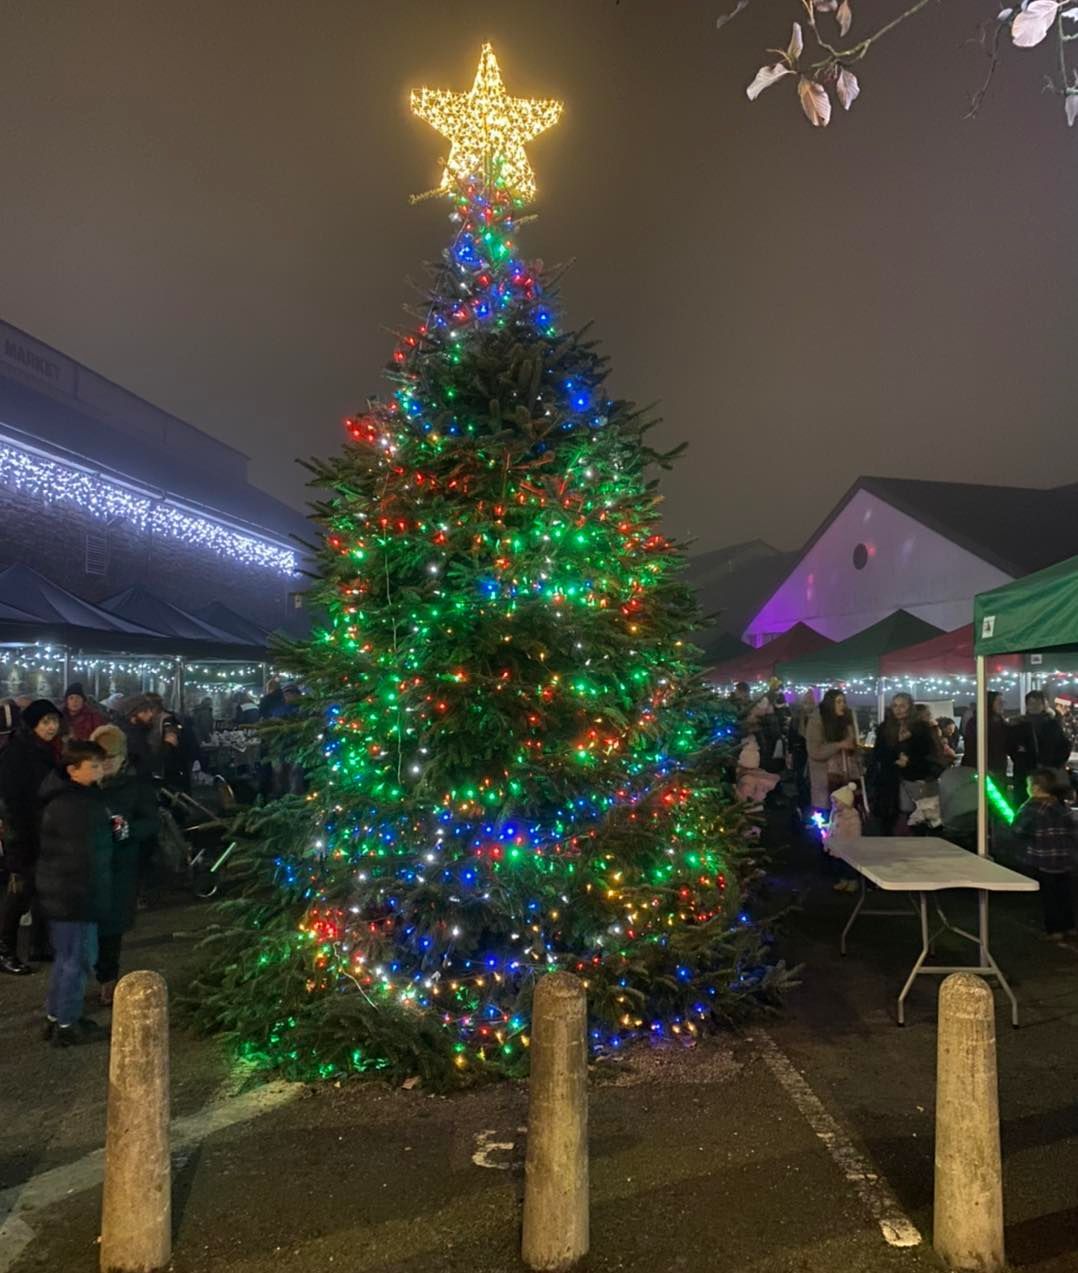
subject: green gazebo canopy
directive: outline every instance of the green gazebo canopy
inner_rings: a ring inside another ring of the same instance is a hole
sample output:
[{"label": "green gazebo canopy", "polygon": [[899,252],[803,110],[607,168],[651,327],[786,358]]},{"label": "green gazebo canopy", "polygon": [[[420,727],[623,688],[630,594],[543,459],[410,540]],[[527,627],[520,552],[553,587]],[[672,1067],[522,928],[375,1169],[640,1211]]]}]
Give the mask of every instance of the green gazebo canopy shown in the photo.
[{"label": "green gazebo canopy", "polygon": [[815,686],[873,679],[879,675],[881,657],[890,651],[940,635],[941,629],[904,610],[899,610],[870,627],[828,647],[793,660],[778,663],[775,674],[786,682]]},{"label": "green gazebo canopy", "polygon": [[974,626],[975,654],[982,655],[1059,650],[1078,647],[1078,557],[1073,557],[976,597],[974,601]]}]

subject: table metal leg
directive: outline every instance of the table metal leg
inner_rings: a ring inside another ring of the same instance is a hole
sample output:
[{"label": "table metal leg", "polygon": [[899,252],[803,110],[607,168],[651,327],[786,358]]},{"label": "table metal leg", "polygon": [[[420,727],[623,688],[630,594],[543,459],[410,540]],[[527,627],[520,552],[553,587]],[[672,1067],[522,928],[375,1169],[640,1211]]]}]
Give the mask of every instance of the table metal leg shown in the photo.
[{"label": "table metal leg", "polygon": [[841,935],[840,944],[840,951],[843,956],[847,954],[846,939],[865,903],[867,892],[865,877],[859,874],[860,891],[859,896]]},{"label": "table metal leg", "polygon": [[989,950],[989,902],[987,890],[978,890],[978,912],[980,961],[982,965],[986,965],[991,958]]},{"label": "table metal leg", "polygon": [[923,892],[918,894],[922,941],[922,949],[899,995],[897,1005],[897,1019],[899,1025],[904,1025],[904,1002],[916,978],[929,954],[930,948],[930,940],[928,931],[927,896]]},{"label": "table metal leg", "polygon": [[991,952],[988,942],[988,891],[978,890],[979,914],[979,932],[975,935],[950,923],[944,915],[937,896],[935,905],[946,928],[979,947],[980,966],[967,969],[973,973],[994,975],[1011,1003],[1011,1020],[1014,1027],[1019,1026],[1019,1014],[1017,998]]}]

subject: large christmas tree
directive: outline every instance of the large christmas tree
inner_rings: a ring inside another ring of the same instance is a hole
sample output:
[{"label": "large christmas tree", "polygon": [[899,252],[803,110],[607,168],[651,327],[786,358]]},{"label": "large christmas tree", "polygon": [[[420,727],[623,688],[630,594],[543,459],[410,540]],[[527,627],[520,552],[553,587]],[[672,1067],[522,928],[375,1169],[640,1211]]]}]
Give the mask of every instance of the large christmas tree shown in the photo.
[{"label": "large christmas tree", "polygon": [[311,708],[288,735],[309,770],[310,792],[251,814],[248,880],[196,990],[202,1022],[230,1031],[249,1055],[302,1077],[387,1067],[436,1081],[520,1068],[527,1057],[530,992],[541,972],[568,969],[586,980],[595,1048],[673,1032],[690,1036],[769,994],[779,979],[761,960],[758,933],[741,913],[748,827],[722,773],[731,722],[699,678],[686,637],[696,618],[693,597],[680,577],[682,550],[661,533],[651,465],[666,459],[647,447],[648,416],[606,392],[606,364],[589,339],[562,326],[539,269],[519,253],[516,226],[535,185],[522,144],[556,120],[560,104],[507,98],[489,45],[470,93],[418,92],[413,108],[453,140],[442,188],[452,202],[452,239],[415,329],[402,334],[388,371],[392,392],[346,423],[350,439],[339,456],[315,465],[314,485],[330,493],[313,511],[323,537],[310,603],[327,621],[283,658],[309,689]]}]

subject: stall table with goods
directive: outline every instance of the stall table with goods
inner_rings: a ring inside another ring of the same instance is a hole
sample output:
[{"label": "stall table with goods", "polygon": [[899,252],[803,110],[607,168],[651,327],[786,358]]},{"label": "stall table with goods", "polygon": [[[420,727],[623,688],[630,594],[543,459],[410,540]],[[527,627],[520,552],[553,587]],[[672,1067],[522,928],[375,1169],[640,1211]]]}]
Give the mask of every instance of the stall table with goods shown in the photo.
[{"label": "stall table with goods", "polygon": [[211,775],[218,773],[232,783],[238,778],[255,775],[261,756],[261,741],[256,729],[229,723],[218,725],[203,746],[206,772]]}]

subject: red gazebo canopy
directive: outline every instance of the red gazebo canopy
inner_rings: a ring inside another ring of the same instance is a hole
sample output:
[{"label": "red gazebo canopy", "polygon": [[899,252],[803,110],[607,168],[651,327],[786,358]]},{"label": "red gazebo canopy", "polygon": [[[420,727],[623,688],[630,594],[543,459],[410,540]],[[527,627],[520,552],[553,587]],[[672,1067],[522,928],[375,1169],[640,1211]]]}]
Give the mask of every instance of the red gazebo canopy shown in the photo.
[{"label": "red gazebo canopy", "polygon": [[[974,628],[972,623],[953,631],[884,654],[880,660],[880,675],[886,677],[914,678],[948,676],[967,676],[971,678],[975,675],[975,661],[973,645]],[[987,672],[989,676],[1022,670],[1023,663],[1021,655],[999,655],[986,658]]]},{"label": "red gazebo canopy", "polygon": [[829,639],[803,623],[799,622],[782,634],[758,648],[748,648],[744,653],[723,661],[708,670],[707,680],[722,684],[739,681],[766,681],[774,675],[776,664],[813,653],[834,643]]}]

